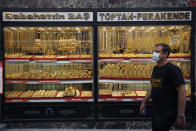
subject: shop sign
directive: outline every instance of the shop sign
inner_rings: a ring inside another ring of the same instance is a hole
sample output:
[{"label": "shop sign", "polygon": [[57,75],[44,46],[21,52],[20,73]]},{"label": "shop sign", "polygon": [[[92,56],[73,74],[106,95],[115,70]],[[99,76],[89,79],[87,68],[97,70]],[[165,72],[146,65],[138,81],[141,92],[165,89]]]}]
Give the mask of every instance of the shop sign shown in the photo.
[{"label": "shop sign", "polygon": [[93,12],[3,12],[3,21],[31,21],[38,22],[42,21],[47,22],[54,21],[58,22],[65,21],[93,21]]},{"label": "shop sign", "polygon": [[116,21],[191,21],[192,12],[190,11],[169,11],[165,12],[98,12],[97,17],[99,22]]},{"label": "shop sign", "polygon": [[3,63],[4,62],[0,61],[0,94],[4,93],[3,92]]},{"label": "shop sign", "polygon": [[[192,12],[190,11],[167,11],[165,12],[99,12],[97,13],[97,17],[99,22],[112,21],[191,21]],[[50,22],[57,21],[55,22],[72,21],[78,21],[82,22],[87,21],[93,21],[93,12],[3,12],[3,21],[28,21],[41,22],[39,21],[48,22],[52,21]]]}]

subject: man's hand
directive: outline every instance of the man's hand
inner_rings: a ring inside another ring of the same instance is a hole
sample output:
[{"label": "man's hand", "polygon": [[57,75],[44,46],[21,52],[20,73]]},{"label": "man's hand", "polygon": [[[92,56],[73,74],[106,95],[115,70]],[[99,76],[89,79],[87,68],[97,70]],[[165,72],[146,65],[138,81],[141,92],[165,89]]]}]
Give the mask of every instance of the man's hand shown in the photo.
[{"label": "man's hand", "polygon": [[[178,93],[178,115],[181,114],[185,114],[186,100],[186,89],[184,84],[180,85],[177,89]],[[177,126],[180,128],[185,128],[186,126],[186,124],[185,115],[184,118],[179,118],[181,117],[177,116]]]},{"label": "man's hand", "polygon": [[181,118],[177,117],[177,126],[180,128],[184,129],[186,126],[186,122],[185,118]]},{"label": "man's hand", "polygon": [[149,90],[148,90],[146,95],[143,100],[141,105],[140,106],[140,112],[141,114],[145,114],[145,111],[146,103],[151,96],[151,86]]},{"label": "man's hand", "polygon": [[142,102],[142,104],[140,106],[140,112],[141,114],[145,114],[145,110],[144,112],[146,106],[144,102]]}]

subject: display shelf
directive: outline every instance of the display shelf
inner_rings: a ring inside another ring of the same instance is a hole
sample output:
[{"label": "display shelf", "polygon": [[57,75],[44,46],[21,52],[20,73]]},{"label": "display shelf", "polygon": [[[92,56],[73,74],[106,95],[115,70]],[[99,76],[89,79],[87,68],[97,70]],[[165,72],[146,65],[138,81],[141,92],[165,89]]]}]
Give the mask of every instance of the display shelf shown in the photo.
[{"label": "display shelf", "polygon": [[8,97],[11,99],[20,98],[18,97],[24,93],[24,91],[23,91],[19,92],[19,94],[17,96],[13,97]]},{"label": "display shelf", "polygon": [[23,56],[17,56],[13,57],[5,56],[5,59],[91,59],[91,55],[25,55]]},{"label": "display shelf", "polygon": [[66,81],[65,79],[61,80],[29,80],[31,79],[27,80],[18,80],[14,79],[16,80],[10,79],[6,79],[6,82],[7,84],[12,83],[22,83],[33,84],[48,83],[60,83],[64,84],[68,83],[66,84],[79,83],[91,83],[94,81],[90,79],[86,79],[80,80],[82,79],[78,80],[70,80],[70,79]]},{"label": "display shelf", "polygon": [[[98,100],[99,102],[103,102],[106,101],[104,102],[112,101],[116,102],[117,101],[143,101],[144,98],[140,97],[141,98],[99,98]],[[188,97],[185,99],[188,101],[190,101],[190,98]],[[152,99],[148,100],[151,101],[151,100]]]},{"label": "display shelf", "polygon": [[100,59],[152,59],[152,57],[97,57]]},{"label": "display shelf", "polygon": [[[29,97],[21,97],[23,94],[28,92],[30,90],[27,91],[17,91],[18,95],[15,97],[8,97],[6,96],[6,98],[63,98],[67,97],[70,98],[74,98],[72,97],[77,98],[92,98],[92,92],[93,91],[83,91],[79,91],[79,95],[78,96],[74,96],[77,94],[75,94],[72,96],[67,96],[64,94],[66,96],[59,97],[58,94],[58,93],[62,93],[62,90],[58,91],[59,90],[52,90],[50,91],[55,91],[56,92],[55,95],[51,96],[52,97],[48,96],[42,96],[40,97],[36,96],[38,95],[34,96],[34,93],[36,93],[36,91],[45,91],[41,93],[44,93],[41,95],[46,94],[44,95],[48,94],[48,92],[44,92],[48,90],[31,90],[32,95]],[[91,96],[82,96],[82,92],[86,92],[84,93],[88,92],[89,93],[90,92],[91,94]],[[13,94],[14,90],[12,93],[12,91],[10,92],[6,95],[12,94]],[[67,90],[63,91],[65,94],[66,91]]]},{"label": "display shelf", "polygon": [[6,57],[5,62],[29,62],[33,63],[46,62],[51,63],[49,62],[54,63],[80,63],[78,62],[83,63],[88,63],[92,62],[92,59],[90,58],[63,58],[59,59],[55,58],[35,58],[37,59],[33,58],[7,58]]},{"label": "display shelf", "polygon": [[81,99],[85,100],[92,99],[92,97],[73,97],[75,96],[71,97],[73,96],[58,97],[37,97],[23,98],[22,97],[20,98],[19,96],[22,95],[23,92],[17,97],[10,98],[6,98],[7,100],[11,99],[9,100],[13,99],[15,100],[19,99],[17,100],[21,99],[25,99],[23,100],[30,99],[64,99],[68,101],[75,100],[79,100]]},{"label": "display shelf", "polygon": [[20,97],[24,94],[22,93],[25,93],[23,90],[20,94],[15,97],[6,97],[6,102],[51,102],[49,101],[54,102],[66,102],[67,100],[67,102],[71,101],[69,102],[74,101],[91,101],[93,100],[92,97],[82,97],[81,94],[82,91],[80,91],[80,96],[69,96],[57,97],[57,95],[59,92],[58,90],[55,95],[51,97],[33,97],[33,96],[35,92],[32,93],[30,97]]},{"label": "display shelf", "polygon": [[[93,80],[89,79],[77,80],[64,80],[66,79],[60,80],[52,80],[52,79],[50,80],[46,79],[48,80],[34,80],[28,79],[24,80],[23,78],[23,80],[19,79],[6,79],[6,83],[8,84],[13,83],[17,83],[15,84],[20,83],[34,84],[45,83],[57,83],[66,84],[67,82],[67,84],[71,83],[69,84],[74,83],[93,83]],[[102,83],[127,83],[125,84],[134,83],[149,83],[150,85],[150,79],[138,79],[132,80],[134,79],[125,80],[121,78],[117,79],[99,79],[99,82]],[[187,83],[190,83],[190,79],[186,78],[188,79],[185,79],[186,84]]]},{"label": "display shelf", "polygon": [[[15,103],[13,102],[75,102],[79,101],[78,102],[82,101],[87,102],[85,101],[91,102],[93,101],[92,97],[52,97],[54,98],[48,97],[49,98],[45,97],[46,98],[41,97],[37,98],[39,97],[35,98],[7,98],[4,100],[8,103],[11,102]],[[142,101],[144,97],[145,96],[137,96],[135,97],[99,97],[99,102],[104,101]],[[190,100],[190,96],[188,96],[186,98],[188,102]]]},{"label": "display shelf", "polygon": [[115,98],[119,99],[123,99],[128,98],[132,99],[137,98],[144,98],[146,96],[119,96],[105,95],[99,95],[99,98],[105,99],[106,98],[113,98],[117,99]]},{"label": "display shelf", "polygon": [[[152,57],[99,57],[99,62],[126,62],[124,63],[129,62],[154,62],[152,59]],[[183,61],[190,61],[190,58],[192,57],[188,57],[189,56],[185,57],[169,57],[168,60]]]},{"label": "display shelf", "polygon": [[185,82],[188,83],[190,83],[191,82],[190,78],[185,78]]},{"label": "display shelf", "polygon": [[100,80],[138,80],[142,81],[145,80],[143,81],[150,80],[150,78],[127,78],[113,77],[99,77]]},{"label": "display shelf", "polygon": [[92,97],[66,97],[68,98],[63,98],[64,100],[69,101],[93,101]]},{"label": "display shelf", "polygon": [[69,81],[70,79],[70,81],[74,80],[72,81],[77,80],[91,80],[91,78],[71,78],[57,79],[19,79],[9,78],[5,78],[5,80],[13,80],[26,81],[50,81],[48,80],[52,81],[54,81],[58,80],[56,81],[61,80],[65,80]]},{"label": "display shelf", "polygon": [[12,102],[10,103],[19,102],[75,102],[79,101],[77,102],[85,101],[83,102],[89,101],[87,102],[91,102],[94,100],[91,98],[60,98],[54,97],[56,98],[36,98],[38,99],[30,98],[32,99],[23,98],[25,99],[21,98],[8,98],[4,101],[8,103]]},{"label": "display shelf", "polygon": [[103,102],[106,101],[104,102],[111,101],[141,101],[144,99],[142,98],[101,98],[97,101],[102,102]]},{"label": "display shelf", "polygon": [[150,85],[150,79],[148,80],[114,80],[110,79],[104,80],[105,79],[100,79],[99,82],[102,83],[127,83],[125,84],[134,83],[149,83]]},{"label": "display shelf", "polygon": [[89,79],[87,80],[82,80],[68,81],[62,81],[59,83],[66,84],[67,83],[71,84],[74,83],[72,84],[77,83],[93,83],[93,80]]},{"label": "display shelf", "polygon": [[[112,77],[99,77],[99,82],[108,82],[113,83],[114,82],[119,83],[117,82],[121,83],[120,82],[124,83],[128,82],[129,83],[133,83],[137,81],[139,81],[149,83],[146,81],[150,81],[150,78],[126,78]],[[190,77],[186,77],[184,78],[186,82],[190,82]]]},{"label": "display shelf", "polygon": [[133,96],[126,96],[124,91],[124,93],[122,93],[122,96],[112,96],[112,94],[110,95],[99,95],[99,98],[142,98],[145,96],[139,96],[137,92],[140,91],[147,92],[147,90],[135,90],[130,92],[134,92],[135,95]]},{"label": "display shelf", "polygon": [[191,61],[191,58],[189,57],[185,58],[168,58],[169,61],[186,61],[184,62],[188,61]]}]

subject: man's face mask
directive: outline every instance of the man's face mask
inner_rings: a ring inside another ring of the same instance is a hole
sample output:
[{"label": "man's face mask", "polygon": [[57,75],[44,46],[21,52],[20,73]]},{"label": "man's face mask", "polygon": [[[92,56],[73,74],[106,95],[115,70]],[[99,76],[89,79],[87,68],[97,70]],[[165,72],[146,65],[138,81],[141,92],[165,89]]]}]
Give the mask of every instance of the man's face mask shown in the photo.
[{"label": "man's face mask", "polygon": [[159,60],[160,53],[154,52],[153,53],[152,60],[156,61],[157,63]]}]

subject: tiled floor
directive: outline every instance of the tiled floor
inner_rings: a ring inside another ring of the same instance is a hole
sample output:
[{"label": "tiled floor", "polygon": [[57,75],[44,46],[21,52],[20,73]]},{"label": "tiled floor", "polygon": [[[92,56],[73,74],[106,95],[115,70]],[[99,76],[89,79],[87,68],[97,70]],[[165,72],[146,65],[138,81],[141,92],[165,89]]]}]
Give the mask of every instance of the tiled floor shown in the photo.
[{"label": "tiled floor", "polygon": [[[62,128],[58,129],[54,129],[56,128],[50,129],[43,129],[33,128],[35,129],[31,128],[25,128],[21,129],[23,128],[13,129],[7,129],[6,130],[7,126],[6,124],[0,124],[0,131],[131,131],[129,130],[134,131],[152,131],[149,129],[65,129],[67,128],[63,129]],[[196,131],[196,130],[185,130],[188,131]],[[175,130],[178,131],[186,131],[184,130]]]},{"label": "tiled floor", "polygon": [[[129,130],[131,129],[8,129],[5,131],[131,131]],[[142,130],[144,129],[140,130],[139,129],[137,130],[130,130],[132,131],[152,131],[150,130]],[[177,130],[175,131],[179,131],[181,130]],[[182,130],[180,131],[184,131],[186,130]],[[185,131],[189,131],[191,130],[187,130]]]},{"label": "tiled floor", "polygon": [[[130,131],[130,130],[126,130],[114,129],[106,129],[108,130],[100,129],[9,129],[6,131]],[[131,130],[132,131],[151,131],[149,130]]]}]

